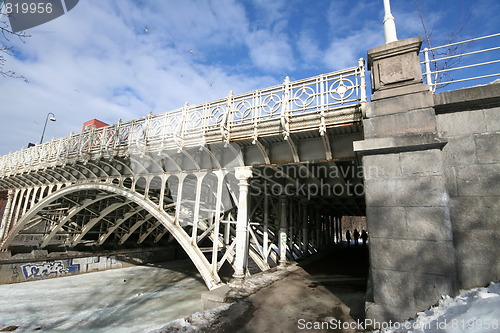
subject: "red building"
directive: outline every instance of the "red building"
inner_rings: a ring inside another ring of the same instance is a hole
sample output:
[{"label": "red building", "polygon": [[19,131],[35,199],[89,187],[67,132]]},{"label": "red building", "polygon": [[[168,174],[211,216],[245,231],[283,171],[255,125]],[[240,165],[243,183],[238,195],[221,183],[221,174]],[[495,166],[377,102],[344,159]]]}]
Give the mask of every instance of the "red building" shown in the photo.
[{"label": "red building", "polygon": [[88,121],[83,124],[82,131],[83,132],[90,130],[93,128],[99,128],[104,127],[109,125],[105,123],[96,119],[91,119],[93,120]]},{"label": "red building", "polygon": [[0,224],[1,226],[1,221],[3,217],[3,215],[7,201],[7,196],[8,192],[6,191],[0,191]]}]

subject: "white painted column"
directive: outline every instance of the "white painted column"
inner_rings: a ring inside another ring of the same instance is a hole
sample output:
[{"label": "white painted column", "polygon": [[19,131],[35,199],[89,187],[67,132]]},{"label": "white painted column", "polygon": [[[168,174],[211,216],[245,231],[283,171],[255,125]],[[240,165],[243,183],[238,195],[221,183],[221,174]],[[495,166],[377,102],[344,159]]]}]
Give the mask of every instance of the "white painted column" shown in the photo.
[{"label": "white painted column", "polygon": [[200,212],[201,191],[203,180],[203,173],[197,173],[196,178],[197,179],[195,197],[195,203],[194,208],[193,217],[192,236],[191,234],[192,239],[191,242],[193,246],[197,246],[198,227]]},{"label": "white painted column", "polygon": [[[297,220],[295,212],[294,214],[294,209],[295,207],[292,200],[291,199],[288,205],[289,210],[288,221],[288,227],[289,225],[288,232],[288,247],[293,257],[294,249],[294,242],[295,236],[294,232],[299,228],[296,228]],[[299,248],[299,253],[300,251],[300,246]]]},{"label": "white painted column", "polygon": [[25,193],[24,196],[24,204],[21,215],[19,216],[21,217],[25,214],[29,207],[30,197],[32,195],[31,193],[35,190],[32,188],[28,188]]},{"label": "white painted column", "polygon": [[269,220],[269,196],[265,195],[263,199],[264,201],[263,224],[264,222],[263,233],[263,247],[264,259],[266,263],[268,259],[269,247],[268,242],[269,244],[269,234],[268,230]]},{"label": "white painted column", "polygon": [[248,194],[249,180],[252,176],[252,172],[251,167],[237,167],[235,170],[235,176],[239,181],[239,188],[238,209],[236,226],[235,267],[235,271],[233,277],[239,279],[243,279],[245,275],[247,258],[248,258],[248,225],[249,221],[248,210]]},{"label": "white painted column", "polygon": [[218,259],[219,243],[220,219],[222,204],[222,194],[223,190],[224,174],[220,169],[214,172],[217,177],[217,188],[215,208],[214,227],[212,232],[213,234],[212,239],[213,243],[212,254],[212,271],[217,273]]},{"label": "white painted column", "polygon": [[10,221],[10,225],[15,225],[18,223],[18,219],[20,218],[21,209],[24,204],[23,199],[23,198],[25,195],[27,190],[25,189],[21,189],[18,194],[17,203],[16,202],[15,212],[12,219]]},{"label": "white painted column", "polygon": [[162,183],[161,184],[159,198],[158,209],[161,211],[165,210],[164,209],[164,199],[166,184],[168,180],[169,175],[164,173],[160,176],[160,178]]},{"label": "white painted column", "polygon": [[339,220],[339,232],[340,242],[341,242],[343,238],[342,223],[342,217],[340,217]]},{"label": "white painted column", "polygon": [[39,188],[40,187],[35,187],[34,190],[34,192],[31,198],[31,203],[30,207],[34,207],[35,203],[36,205],[37,196],[36,198],[37,191]]},{"label": "white painted column", "polygon": [[316,227],[316,244],[318,252],[320,250],[322,246],[321,235],[321,224],[319,211],[318,207],[315,207],[315,213],[313,214],[315,219]]},{"label": "white painted column", "polygon": [[7,202],[3,213],[2,220],[0,224],[0,241],[4,239],[5,234],[8,229],[6,229],[7,224],[8,224],[11,213],[10,211],[11,209],[12,203],[14,199],[14,192],[12,189],[8,191],[7,200]]},{"label": "white painted column", "polygon": [[180,173],[177,178],[178,178],[178,185],[177,192],[175,200],[176,202],[175,209],[175,215],[174,224],[179,224],[180,213],[182,200],[182,189],[184,184],[184,180],[188,174],[184,173]]},{"label": "white painted column", "polygon": [[306,202],[302,202],[301,204],[302,212],[302,240],[303,244],[302,251],[304,256],[306,256],[309,254],[308,251],[309,240],[308,237],[308,207]]},{"label": "white painted column", "polygon": [[287,239],[287,201],[286,197],[280,197],[280,221],[279,244],[279,251],[280,257],[279,261],[281,266],[285,265],[287,261],[286,255]]}]

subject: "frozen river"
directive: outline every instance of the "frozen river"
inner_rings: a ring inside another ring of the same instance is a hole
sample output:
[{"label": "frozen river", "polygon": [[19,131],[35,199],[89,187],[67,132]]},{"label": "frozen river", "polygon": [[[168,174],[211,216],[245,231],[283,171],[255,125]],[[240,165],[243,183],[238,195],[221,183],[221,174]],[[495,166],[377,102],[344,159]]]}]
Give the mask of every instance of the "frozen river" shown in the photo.
[{"label": "frozen river", "polygon": [[192,263],[188,259],[147,266],[140,266],[72,276],[7,285],[0,285],[0,330],[8,326],[19,326],[14,332],[146,332],[162,326],[172,320],[200,310],[201,303],[200,297],[207,289]]}]

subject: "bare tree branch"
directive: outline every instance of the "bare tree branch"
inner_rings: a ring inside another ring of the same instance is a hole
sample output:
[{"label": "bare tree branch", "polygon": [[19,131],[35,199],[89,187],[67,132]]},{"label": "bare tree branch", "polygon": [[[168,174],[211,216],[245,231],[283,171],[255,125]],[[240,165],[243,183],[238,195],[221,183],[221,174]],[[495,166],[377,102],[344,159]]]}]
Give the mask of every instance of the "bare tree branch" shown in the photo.
[{"label": "bare tree branch", "polygon": [[[430,54],[432,70],[434,73],[433,84],[445,81],[450,81],[454,80],[450,77],[449,72],[442,72],[445,70],[456,67],[460,64],[462,58],[461,56],[450,58],[449,57],[463,54],[468,48],[470,44],[468,43],[451,46],[445,49],[441,49],[437,50],[432,48],[435,40],[433,36],[433,28],[429,31],[424,15],[424,11],[420,5],[420,0],[413,0],[414,4],[417,9],[420,20],[424,33],[425,43],[430,50]],[[470,12],[467,18],[460,18],[459,22],[455,30],[451,32],[446,41],[440,45],[451,44],[458,40],[458,41],[462,40],[462,31],[467,24],[470,18]],[[448,85],[446,84],[440,84],[440,89]],[[436,60],[444,58],[441,62]]]},{"label": "bare tree branch", "polygon": [[13,78],[18,78],[22,79],[27,82],[26,78],[21,75],[19,75],[15,72],[4,68],[7,61],[7,57],[13,56],[12,51],[14,47],[7,44],[11,43],[11,38],[18,38],[21,42],[25,43],[25,38],[31,37],[30,35],[24,32],[13,32],[10,28],[7,22],[4,18],[8,17],[7,14],[0,13],[0,19],[1,17],[0,26],[0,31],[3,38],[2,42],[0,42],[0,76],[4,77]]}]

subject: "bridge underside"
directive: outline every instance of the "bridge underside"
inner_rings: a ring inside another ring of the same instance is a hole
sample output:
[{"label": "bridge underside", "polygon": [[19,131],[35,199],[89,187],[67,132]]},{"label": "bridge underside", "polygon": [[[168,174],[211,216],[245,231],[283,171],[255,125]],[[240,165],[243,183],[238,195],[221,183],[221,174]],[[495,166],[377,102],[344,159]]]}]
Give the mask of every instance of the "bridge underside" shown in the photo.
[{"label": "bridge underside", "polygon": [[[230,144],[216,143],[192,148],[146,153],[132,147],[127,155],[88,159],[0,179],[1,188],[8,190],[8,198],[0,229],[1,249],[25,252],[35,248],[52,250],[71,249],[90,249],[148,246],[177,241],[195,263],[210,289],[220,282],[219,272],[223,266],[234,267],[236,260],[237,219],[242,201],[239,196],[243,182],[248,192],[246,207],[248,220],[247,239],[249,246],[247,266],[249,272],[264,270],[283,262],[316,252],[338,240],[339,224],[342,216],[359,216],[365,214],[362,170],[358,165],[352,150],[352,142],[362,138],[360,123],[354,122],[329,128],[322,135],[316,130],[295,132],[285,138],[281,135],[254,138],[246,137],[234,138]],[[239,167],[251,170],[251,176],[244,180],[238,174]]]}]

